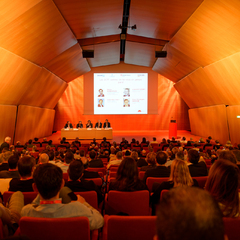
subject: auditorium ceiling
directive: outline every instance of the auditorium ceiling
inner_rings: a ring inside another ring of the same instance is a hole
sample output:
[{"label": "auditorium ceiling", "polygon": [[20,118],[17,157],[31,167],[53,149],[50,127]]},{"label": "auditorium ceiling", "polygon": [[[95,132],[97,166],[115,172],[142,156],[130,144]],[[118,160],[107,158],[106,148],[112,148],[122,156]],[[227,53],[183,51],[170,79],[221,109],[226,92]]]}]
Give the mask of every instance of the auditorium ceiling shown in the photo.
[{"label": "auditorium ceiling", "polygon": [[[94,67],[123,63],[148,67],[174,82],[177,82],[199,68],[204,67],[238,52],[240,48],[240,35],[235,33],[239,32],[240,0],[226,0],[117,0],[32,0],[17,0],[13,1],[1,0],[0,7],[0,26],[1,30],[0,41],[0,47],[33,63],[48,70],[65,81],[69,82],[89,71]],[[94,50],[94,58],[83,58],[82,52],[88,50]],[[167,57],[155,57],[155,51],[167,51]]]}]

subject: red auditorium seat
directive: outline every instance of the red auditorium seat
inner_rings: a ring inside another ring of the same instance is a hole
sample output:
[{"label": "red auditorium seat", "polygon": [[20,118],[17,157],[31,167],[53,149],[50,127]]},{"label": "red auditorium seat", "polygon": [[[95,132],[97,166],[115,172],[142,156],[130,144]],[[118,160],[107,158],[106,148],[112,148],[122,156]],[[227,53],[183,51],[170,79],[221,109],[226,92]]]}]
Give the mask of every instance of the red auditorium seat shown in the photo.
[{"label": "red auditorium seat", "polygon": [[152,240],[153,238],[156,233],[156,216],[111,216],[105,215],[104,217],[105,223],[103,229],[103,240],[132,240],[136,239],[137,240]]},{"label": "red auditorium seat", "polygon": [[101,178],[85,178],[85,180],[90,181],[91,180],[98,186],[102,186],[103,183]]},{"label": "red auditorium seat", "polygon": [[63,178],[65,182],[68,182],[68,173],[63,173]]},{"label": "red auditorium seat", "polygon": [[[32,202],[36,197],[38,193],[36,192],[22,192],[24,196],[24,205],[26,205],[30,203],[32,203]],[[3,194],[3,200],[6,206],[6,204],[9,198],[14,192],[9,191],[5,191]]]},{"label": "red auditorium seat", "polygon": [[139,175],[138,173],[140,179],[142,180],[145,174],[145,171],[139,171]]},{"label": "red auditorium seat", "polygon": [[89,221],[87,217],[60,218],[46,218],[26,217],[22,217],[19,223],[19,227],[15,234],[16,235],[25,235],[31,240],[52,240],[56,239],[61,240],[69,239],[74,240],[98,240],[98,230],[94,230],[91,235],[90,232]]},{"label": "red auditorium seat", "polygon": [[153,184],[154,183],[156,182],[161,183],[165,181],[168,181],[169,179],[169,177],[165,178],[158,178],[152,177],[148,177],[146,180],[146,184],[150,192],[152,192],[152,188]]},{"label": "red auditorium seat", "polygon": [[149,191],[145,190],[140,191],[128,192],[110,190],[106,195],[105,204],[105,213],[110,215],[120,213],[125,213],[131,216],[147,216],[151,214],[150,208],[149,205]]},{"label": "red auditorium seat", "polygon": [[73,192],[77,195],[79,195],[83,197],[86,201],[88,203],[93,207],[96,209],[98,209],[98,202],[97,193],[94,191],[86,191],[84,192]]},{"label": "red auditorium seat", "polygon": [[223,218],[225,230],[225,234],[228,236],[228,240],[236,240],[240,239],[240,230],[239,232],[240,226],[240,219],[239,217],[237,218]]},{"label": "red auditorium seat", "polygon": [[161,191],[161,193],[160,200],[161,200],[163,196],[167,193],[168,193],[169,190],[165,189]]},{"label": "red auditorium seat", "polygon": [[106,173],[106,168],[105,167],[99,168],[91,168],[89,167],[85,170],[93,172],[103,172],[103,175],[107,174]]},{"label": "red auditorium seat", "polygon": [[207,180],[208,176],[202,176],[200,177],[193,177],[193,179],[196,179],[198,183],[200,188],[204,188]]},{"label": "red auditorium seat", "polygon": [[3,225],[1,219],[0,220],[0,239],[3,239]]}]

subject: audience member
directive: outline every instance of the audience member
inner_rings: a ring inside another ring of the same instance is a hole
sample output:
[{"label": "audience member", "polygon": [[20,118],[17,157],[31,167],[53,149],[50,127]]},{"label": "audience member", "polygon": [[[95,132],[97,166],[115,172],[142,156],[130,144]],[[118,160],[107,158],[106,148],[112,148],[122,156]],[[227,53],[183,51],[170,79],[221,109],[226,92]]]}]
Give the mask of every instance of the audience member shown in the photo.
[{"label": "audience member", "polygon": [[134,159],[130,157],[125,157],[125,158],[121,163],[117,171],[116,180],[112,182],[110,182],[109,189],[109,190],[128,191],[147,190],[149,190],[148,189],[145,183],[140,180],[138,176],[138,170],[137,165]]},{"label": "audience member", "polygon": [[35,165],[35,159],[31,157],[26,156],[21,158],[20,158],[18,162],[18,171],[20,175],[20,179],[18,178],[14,178],[10,181],[9,186],[9,191],[14,191],[28,192],[32,192],[33,190],[32,186],[33,182],[33,177],[32,179],[33,172]]},{"label": "audience member", "polygon": [[31,142],[35,145],[38,145],[40,148],[42,145],[40,141],[39,143],[39,139],[35,137],[33,142]]},{"label": "audience member", "polygon": [[98,196],[98,203],[102,202],[103,198],[103,196],[100,188],[92,181],[88,181],[82,178],[83,177],[84,167],[83,163],[82,162],[78,160],[75,160],[70,163],[68,171],[69,180],[65,184],[65,186],[69,188],[74,192],[97,191],[96,192]]},{"label": "audience member", "polygon": [[[39,192],[38,197],[34,200],[32,204],[29,204],[23,207],[21,213],[22,216],[37,217],[54,218],[73,217],[84,216],[88,217],[90,226],[90,230],[101,228],[103,226],[104,222],[102,215],[95,209],[86,202],[84,198],[79,195],[77,196],[76,201],[71,202],[67,204],[62,204],[59,198],[59,193],[64,184],[63,175],[62,170],[57,166],[52,164],[46,163],[38,166],[34,172],[33,176],[34,182],[33,187],[35,191]],[[23,201],[23,195],[22,197],[22,203]]]},{"label": "audience member", "polygon": [[228,238],[224,238],[224,226],[222,217],[219,208],[214,200],[209,193],[203,190],[198,188],[184,187],[174,188],[164,195],[158,207],[157,214],[157,219],[156,223],[157,229],[157,234],[154,238],[154,240],[194,240],[223,240]]},{"label": "audience member", "polygon": [[203,150],[205,150],[206,147],[211,147],[213,145],[211,144],[209,139],[206,140],[207,143],[203,146]]},{"label": "audience member", "polygon": [[147,154],[146,150],[142,150],[140,154],[140,157],[138,161],[137,162],[137,166],[140,167],[147,166],[148,164],[148,162],[146,160]]},{"label": "audience member", "polygon": [[48,163],[49,159],[49,156],[45,153],[41,153],[39,156],[39,162],[37,163],[42,164]]},{"label": "audience member", "polygon": [[101,159],[100,158],[96,158],[96,153],[93,149],[89,154],[90,159],[89,164],[89,168],[99,168],[103,167],[103,163]]},{"label": "audience member", "polygon": [[192,177],[203,176],[207,176],[208,174],[207,166],[206,165],[205,161],[199,161],[200,157],[199,152],[194,149],[190,149],[188,152],[188,160],[190,164],[188,165],[190,173]]},{"label": "audience member", "polygon": [[2,164],[0,166],[0,171],[7,170],[9,169],[8,159],[13,155],[13,153],[9,151],[4,151],[6,152],[3,152],[1,156],[2,160]]},{"label": "audience member", "polygon": [[218,159],[223,159],[228,160],[234,163],[235,164],[237,164],[237,160],[235,155],[234,154],[232,150],[231,151],[227,150],[223,150],[219,152]]},{"label": "audience member", "polygon": [[209,175],[206,184],[205,189],[211,193],[211,194],[216,200],[219,204],[221,211],[222,209],[223,216],[228,217],[239,217],[239,195],[238,190],[240,186],[239,181],[240,183],[240,177],[239,168],[235,165],[237,164],[221,159],[215,162],[210,169]]},{"label": "audience member", "polygon": [[19,158],[17,154],[13,155],[8,158],[8,163],[9,169],[7,170],[0,171],[0,178],[20,178],[19,172],[18,171],[17,166]]},{"label": "audience member", "polygon": [[71,151],[67,151],[65,155],[64,162],[59,162],[55,164],[59,167],[60,167],[63,172],[63,173],[67,173],[67,172],[69,165],[71,162],[72,161],[74,160],[74,156],[72,152]]},{"label": "audience member", "polygon": [[187,165],[185,161],[179,160],[174,160],[171,166],[171,171],[169,180],[161,183],[154,183],[152,188],[153,194],[151,197],[151,201],[153,205],[153,210],[154,208],[154,204],[158,204],[161,194],[162,190],[166,189],[170,189],[174,187],[191,186],[198,186],[198,182],[190,176],[189,170]]},{"label": "audience member", "polygon": [[118,151],[116,155],[116,160],[114,160],[110,161],[108,165],[107,164],[107,168],[108,170],[111,166],[112,165],[120,165],[122,161],[122,152],[120,151]]},{"label": "audience member", "polygon": [[156,167],[156,153],[152,152],[150,152],[149,154],[148,152],[146,159],[147,165],[141,167],[141,171],[148,171],[146,170],[152,169]]},{"label": "audience member", "polygon": [[156,168],[150,169],[146,171],[144,176],[142,180],[146,182],[146,179],[149,177],[169,177],[170,173],[170,169],[167,167],[165,165],[167,161],[167,154],[165,152],[161,151],[157,153],[156,158]]},{"label": "audience member", "polygon": [[10,137],[6,137],[4,142],[3,142],[0,147],[0,151],[1,153],[4,148],[5,148],[9,149],[11,142],[11,138]]}]

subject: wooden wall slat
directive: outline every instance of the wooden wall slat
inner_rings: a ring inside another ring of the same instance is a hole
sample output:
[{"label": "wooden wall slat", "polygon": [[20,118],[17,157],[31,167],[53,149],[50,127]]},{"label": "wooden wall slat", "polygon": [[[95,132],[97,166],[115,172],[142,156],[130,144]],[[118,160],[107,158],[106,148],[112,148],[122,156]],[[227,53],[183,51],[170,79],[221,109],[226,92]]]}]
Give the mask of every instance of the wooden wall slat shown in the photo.
[{"label": "wooden wall slat", "polygon": [[227,115],[226,106],[224,105],[218,105],[216,106],[206,107],[191,109],[189,111],[189,115],[191,130],[192,134],[205,137],[211,136],[214,139],[218,139],[221,143],[225,143],[229,138],[229,134],[227,120]]},{"label": "wooden wall slat", "polygon": [[58,76],[63,79],[65,80],[63,81],[69,82],[73,80],[87,72],[91,70],[88,63],[86,59],[82,57],[82,50],[78,43],[72,47],[68,49],[64,52],[43,66],[45,67]]},{"label": "wooden wall slat", "polygon": [[233,144],[235,143],[239,144],[240,142],[240,136],[239,132],[240,126],[240,118],[237,118],[237,116],[240,116],[240,105],[235,105],[237,106],[229,106],[226,108],[227,112],[228,121],[229,127],[230,139]]},{"label": "wooden wall slat", "polygon": [[18,106],[17,121],[15,133],[15,142],[20,140],[23,144],[24,143],[30,139],[32,139],[35,137],[43,137],[48,136],[52,134],[53,125],[54,121],[55,110],[28,106],[22,105]]},{"label": "wooden wall slat", "polygon": [[10,137],[11,137],[13,141],[15,125],[16,120],[17,108],[17,106],[5,105],[4,105],[0,105],[0,124],[1,128],[0,135],[0,145],[3,141],[4,142],[5,137],[9,136]]},{"label": "wooden wall slat", "polygon": [[[0,46],[28,60],[41,66],[57,56],[78,42],[53,2],[48,0],[44,0],[35,5],[29,10],[25,12],[1,29],[0,42]],[[14,6],[18,9],[18,4]]]}]

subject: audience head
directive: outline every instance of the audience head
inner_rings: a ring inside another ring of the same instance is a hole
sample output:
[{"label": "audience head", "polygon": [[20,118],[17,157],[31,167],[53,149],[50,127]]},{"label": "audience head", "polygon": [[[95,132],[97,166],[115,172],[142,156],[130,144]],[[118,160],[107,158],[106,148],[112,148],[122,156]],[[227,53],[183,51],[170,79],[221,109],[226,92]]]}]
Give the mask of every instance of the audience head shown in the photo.
[{"label": "audience head", "polygon": [[29,139],[28,144],[32,144],[32,139]]},{"label": "audience head", "polygon": [[135,151],[134,150],[131,154],[131,156],[136,162],[138,159],[138,153]]},{"label": "audience head", "polygon": [[183,151],[178,151],[175,156],[176,159],[179,160],[184,160],[184,155]]},{"label": "audience head", "polygon": [[8,162],[8,159],[14,154],[10,151],[3,151],[2,156],[3,162]]},{"label": "audience head", "polygon": [[18,162],[18,170],[21,177],[31,177],[33,170],[33,169],[35,165],[35,159],[31,157],[27,156],[23,156],[25,157],[20,158]]},{"label": "audience head", "polygon": [[200,156],[197,150],[193,149],[190,149],[188,152],[188,158],[189,162],[193,164],[197,164],[199,161]]},{"label": "audience head", "polygon": [[54,152],[55,151],[50,151],[48,152],[49,160],[50,161],[54,160],[55,157]]},{"label": "audience head", "polygon": [[122,160],[122,156],[123,156],[121,151],[118,151],[116,154],[116,159],[121,160]]},{"label": "audience head", "polygon": [[84,150],[80,150],[80,156],[83,157],[85,156],[85,151]]},{"label": "audience head", "polygon": [[156,156],[156,160],[157,164],[162,165],[163,165],[167,162],[168,156],[165,152],[161,151],[159,152],[158,152]]},{"label": "audience head", "polygon": [[68,173],[70,179],[74,181],[75,181],[81,178],[83,174],[84,170],[84,166],[82,162],[83,161],[75,160],[71,162],[69,166]]},{"label": "audience head", "polygon": [[6,137],[5,139],[5,143],[6,142],[9,144],[11,144],[11,137]]},{"label": "audience head", "polygon": [[240,175],[238,166],[230,161],[220,160],[215,161],[215,162],[210,169],[208,178],[205,186],[206,190],[210,192],[213,197],[220,203],[220,207],[222,210],[224,216],[233,217],[239,214],[239,204],[238,189],[240,186],[239,181],[240,183]]},{"label": "audience head", "polygon": [[117,173],[116,179],[119,180],[125,179],[132,180],[136,180],[138,177],[138,170],[137,165],[134,159],[130,157],[125,157],[122,161],[118,168]]},{"label": "audience head", "polygon": [[131,156],[131,153],[128,149],[125,153],[125,156]]},{"label": "audience head", "polygon": [[49,157],[46,153],[42,153],[41,155],[40,153],[39,159],[39,163],[42,164],[48,163],[49,159]]},{"label": "audience head", "polygon": [[232,150],[232,151],[236,158],[237,162],[237,164],[240,164],[240,150]]},{"label": "audience head", "polygon": [[221,213],[217,204],[214,200],[210,194],[203,190],[198,188],[188,187],[172,188],[168,193],[164,195],[158,207],[157,214],[157,219],[156,223],[157,227],[157,235],[153,239],[166,240],[204,240],[224,240],[224,226],[222,218]]},{"label": "audience head", "polygon": [[66,152],[65,157],[66,158],[64,158],[66,163],[69,164],[70,164],[70,162],[74,160],[74,155],[71,151],[67,151],[69,152]]},{"label": "audience head", "polygon": [[142,150],[141,154],[142,156],[146,156],[146,150]]},{"label": "audience head", "polygon": [[171,165],[171,169],[170,176],[169,180],[174,182],[174,187],[183,186],[191,186],[193,185],[193,181],[189,171],[189,169],[185,161],[179,160],[174,160]]},{"label": "audience head", "polygon": [[33,176],[34,184],[34,191],[37,187],[37,189],[40,195],[43,199],[48,200],[56,196],[59,192],[62,186],[64,185],[63,176],[62,170],[57,166],[50,163],[45,163],[47,164],[42,164],[38,165],[34,172]]},{"label": "audience head", "polygon": [[11,169],[12,170],[17,168],[18,161],[19,159],[18,155],[15,154],[15,155],[10,156],[8,160],[9,169]]},{"label": "audience head", "polygon": [[93,149],[91,152],[90,150],[89,156],[91,159],[91,160],[95,159],[96,155],[96,153]]},{"label": "audience head", "polygon": [[219,152],[218,159],[221,159],[228,160],[236,164],[237,162],[236,156],[234,155],[233,151],[225,150],[221,150],[223,151]]},{"label": "audience head", "polygon": [[149,165],[155,165],[156,163],[156,153],[154,152],[149,152],[147,155],[146,160]]}]

